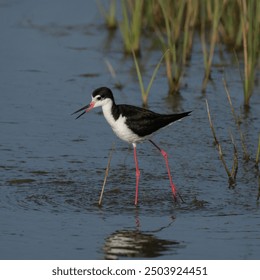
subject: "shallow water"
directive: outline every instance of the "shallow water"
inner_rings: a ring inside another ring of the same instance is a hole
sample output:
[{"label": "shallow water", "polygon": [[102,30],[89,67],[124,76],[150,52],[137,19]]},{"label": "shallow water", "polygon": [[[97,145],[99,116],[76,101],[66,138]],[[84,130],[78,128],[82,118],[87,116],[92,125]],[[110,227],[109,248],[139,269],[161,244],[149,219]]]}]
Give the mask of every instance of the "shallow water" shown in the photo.
[{"label": "shallow water", "polygon": [[[111,41],[98,12],[95,1],[45,1],[40,3],[30,0],[20,1],[2,1],[0,8],[2,42],[0,46],[1,59],[0,148],[0,222],[0,259],[110,259],[141,258],[164,259],[260,259],[260,243],[259,233],[260,219],[259,207],[256,201],[257,193],[257,174],[252,160],[247,164],[243,163],[238,130],[234,124],[222,83],[223,71],[229,84],[230,92],[235,107],[242,117],[242,129],[245,133],[250,153],[254,156],[256,152],[257,139],[260,128],[259,117],[259,88],[257,84],[248,116],[240,108],[243,98],[239,72],[227,53],[222,61],[216,55],[214,63],[222,66],[212,70],[213,83],[208,86],[206,95],[202,95],[200,91],[203,69],[201,49],[199,43],[195,45],[192,58],[184,80],[180,99],[167,98],[167,85],[162,68],[153,86],[149,101],[150,110],[167,113],[194,110],[191,116],[171,126],[155,136],[154,141],[168,152],[173,178],[185,202],[178,204],[173,203],[163,158],[149,142],[137,146],[141,172],[139,206],[134,207],[135,173],[132,149],[115,137],[98,109],[75,121],[71,113],[89,102],[92,90],[102,85],[107,85],[113,89],[117,102],[141,105],[140,93],[131,60],[123,56],[120,37],[117,32]],[[233,133],[239,148],[239,169],[235,188],[229,188],[227,178],[218,156],[209,127],[204,98],[207,97],[217,133],[223,147],[228,164],[232,165],[232,147],[228,130]],[[156,51],[150,51],[142,56],[145,80],[149,81],[152,71],[160,56]],[[112,155],[111,167],[104,195],[102,208],[97,206],[110,150],[114,144],[116,148]],[[117,71],[117,78],[124,86],[122,91],[117,90],[103,60],[107,58]]]}]

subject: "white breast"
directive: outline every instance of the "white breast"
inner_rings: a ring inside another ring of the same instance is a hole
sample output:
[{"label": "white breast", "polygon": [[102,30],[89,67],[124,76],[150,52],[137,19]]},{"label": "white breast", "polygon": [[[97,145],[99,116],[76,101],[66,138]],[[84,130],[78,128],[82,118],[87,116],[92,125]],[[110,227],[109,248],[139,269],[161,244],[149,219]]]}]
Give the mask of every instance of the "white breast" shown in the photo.
[{"label": "white breast", "polygon": [[104,116],[114,132],[119,138],[127,142],[132,143],[140,142],[140,141],[144,140],[144,139],[135,134],[130,130],[126,124],[126,117],[123,117],[121,114],[117,120],[115,120],[112,114],[111,110],[112,104],[109,103],[103,106],[102,107],[102,108]]}]

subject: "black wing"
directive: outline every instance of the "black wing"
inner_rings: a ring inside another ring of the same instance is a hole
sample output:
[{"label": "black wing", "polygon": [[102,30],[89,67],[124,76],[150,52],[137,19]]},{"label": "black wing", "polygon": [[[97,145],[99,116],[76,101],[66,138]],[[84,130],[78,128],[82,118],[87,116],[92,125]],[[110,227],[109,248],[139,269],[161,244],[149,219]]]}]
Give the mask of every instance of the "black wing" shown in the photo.
[{"label": "black wing", "polygon": [[186,112],[178,114],[168,114],[170,115],[163,114],[159,114],[149,110],[134,106],[128,105],[118,105],[118,114],[126,117],[126,123],[129,128],[135,133],[141,137],[147,136],[153,133],[159,129],[168,125],[173,122],[178,120],[189,115],[191,112]]}]

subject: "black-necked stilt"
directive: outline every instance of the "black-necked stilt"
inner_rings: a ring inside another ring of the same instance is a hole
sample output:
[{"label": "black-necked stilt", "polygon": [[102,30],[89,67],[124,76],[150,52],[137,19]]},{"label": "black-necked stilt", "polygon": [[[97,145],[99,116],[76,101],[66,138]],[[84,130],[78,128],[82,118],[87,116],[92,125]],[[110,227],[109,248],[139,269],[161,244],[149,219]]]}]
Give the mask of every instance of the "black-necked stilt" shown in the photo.
[{"label": "black-necked stilt", "polygon": [[160,151],[165,160],[169,179],[174,198],[176,201],[177,195],[176,188],[172,180],[169,166],[167,153],[157,145],[150,139],[153,133],[162,128],[180,119],[189,115],[191,111],[178,114],[159,114],[139,107],[128,105],[116,105],[112,92],[108,87],[101,87],[93,91],[92,96],[92,100],[89,105],[83,107],[72,114],[74,114],[83,111],[76,119],[77,119],[87,112],[96,107],[102,106],[104,116],[117,136],[121,139],[133,145],[134,151],[134,157],[136,169],[136,184],[135,205],[137,205],[138,199],[138,190],[140,173],[138,163],[136,148],[137,143],[148,140]]}]

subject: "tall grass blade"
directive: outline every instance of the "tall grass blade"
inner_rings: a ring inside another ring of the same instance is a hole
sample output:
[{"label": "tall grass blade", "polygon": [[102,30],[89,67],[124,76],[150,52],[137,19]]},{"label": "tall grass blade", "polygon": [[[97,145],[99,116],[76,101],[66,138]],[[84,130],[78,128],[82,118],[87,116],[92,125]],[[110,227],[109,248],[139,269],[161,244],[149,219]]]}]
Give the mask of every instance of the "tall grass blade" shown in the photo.
[{"label": "tall grass blade", "polygon": [[141,72],[140,69],[136,55],[134,51],[132,51],[133,56],[136,70],[139,83],[140,88],[143,101],[144,103],[145,92],[144,85]]},{"label": "tall grass blade", "polygon": [[[185,63],[188,51],[187,50],[189,45],[188,40],[187,34],[189,25],[188,23],[189,17],[186,18],[186,1],[172,1],[158,0],[159,4],[162,14],[164,26],[160,26],[162,30],[164,27],[164,33],[157,28],[158,37],[161,42],[164,51],[168,49],[170,50],[165,56],[165,60],[166,72],[169,88],[169,93],[177,93],[180,88],[181,80],[183,73],[184,61]],[[185,17],[187,23],[184,36],[184,43],[180,42],[183,40],[182,34],[183,34],[182,30],[183,22],[185,21]]]},{"label": "tall grass blade", "polygon": [[259,18],[260,10],[260,2],[256,0],[239,0],[239,3],[241,14],[242,29],[243,39],[244,66],[244,104],[247,108],[249,105],[250,97],[251,97],[254,85],[255,73],[255,69],[258,62],[259,51],[260,45],[260,22]]},{"label": "tall grass blade", "polygon": [[146,90],[146,94],[148,95],[150,91],[152,85],[155,79],[157,73],[166,54],[169,52],[169,48],[168,51],[167,49],[161,57],[154,70],[151,78],[150,81]]},{"label": "tall grass blade", "polygon": [[[202,10],[203,14],[202,19],[203,17],[203,21],[201,30],[202,46],[204,56],[204,62],[205,70],[202,88],[203,93],[206,89],[207,84],[210,77],[211,70],[214,53],[215,47],[217,41],[218,35],[218,29],[219,23],[221,16],[222,11],[221,6],[221,1],[217,0],[214,0],[212,7],[213,7],[212,24],[211,36],[210,41],[209,51],[207,51],[207,45],[205,37],[206,31],[206,17],[205,12],[206,11]],[[208,5],[209,5],[210,1],[207,1]],[[209,10],[209,6],[207,6],[206,5],[206,9],[208,7]]]},{"label": "tall grass blade", "polygon": [[150,90],[155,79],[156,75],[163,60],[165,55],[166,55],[169,50],[166,50],[166,51],[162,56],[154,69],[154,70],[148,85],[146,89],[145,90],[142,76],[138,62],[138,60],[134,51],[132,51],[134,61],[138,79],[142,97],[143,105],[143,106],[147,107],[148,103],[148,98],[150,91]]},{"label": "tall grass blade", "polygon": [[140,52],[140,40],[142,24],[142,13],[144,0],[134,1],[134,2],[123,0],[121,2],[123,19],[121,24],[120,25],[120,29],[124,44],[126,54],[130,54],[133,49],[138,55]]}]

